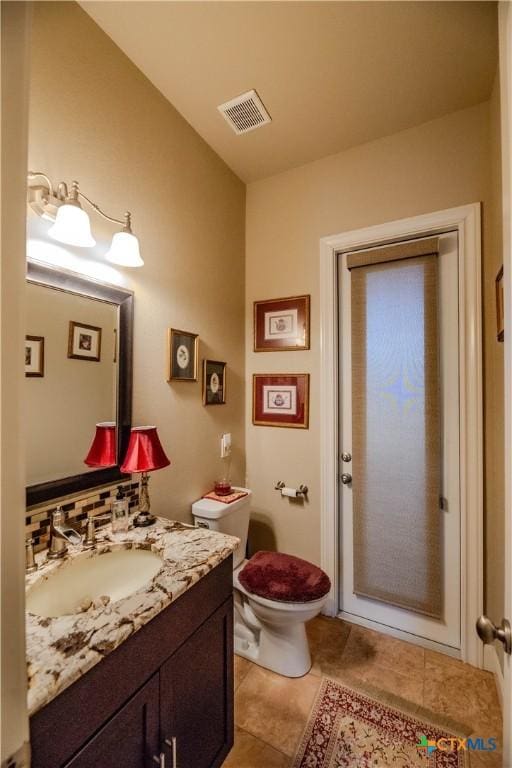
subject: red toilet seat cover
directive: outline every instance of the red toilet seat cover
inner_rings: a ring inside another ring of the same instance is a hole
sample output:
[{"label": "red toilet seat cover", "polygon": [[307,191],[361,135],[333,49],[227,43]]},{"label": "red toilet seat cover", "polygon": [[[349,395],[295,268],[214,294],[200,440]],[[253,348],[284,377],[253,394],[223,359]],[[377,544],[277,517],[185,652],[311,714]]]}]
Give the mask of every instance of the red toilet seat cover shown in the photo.
[{"label": "red toilet seat cover", "polygon": [[260,551],[253,556],[241,571],[238,578],[242,585],[248,591],[261,597],[276,601],[301,603],[316,600],[326,595],[329,591],[331,586],[329,577],[321,569],[305,560],[288,554],[264,551]]}]

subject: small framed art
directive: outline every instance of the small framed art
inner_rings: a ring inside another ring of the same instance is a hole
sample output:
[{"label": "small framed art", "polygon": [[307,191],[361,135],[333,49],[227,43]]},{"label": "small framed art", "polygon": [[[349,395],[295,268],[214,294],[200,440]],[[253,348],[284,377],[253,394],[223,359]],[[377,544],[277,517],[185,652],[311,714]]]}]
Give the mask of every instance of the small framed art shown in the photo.
[{"label": "small framed art", "polygon": [[254,351],[258,352],[269,351],[280,351],[305,350],[310,348],[310,295],[292,297],[254,302]]},{"label": "small framed art", "polygon": [[496,276],[496,302],[497,324],[497,339],[500,343],[504,341],[504,299],[503,276],[503,265]]},{"label": "small framed art", "polygon": [[102,328],[74,321],[70,321],[69,329],[68,348],[68,358],[99,362],[101,358],[101,340]]},{"label": "small framed art", "polygon": [[198,335],[193,333],[171,328],[168,331],[168,373],[167,380],[190,381],[197,381],[197,365]]},{"label": "small framed art", "polygon": [[253,425],[309,429],[309,374],[253,374]]},{"label": "small framed art", "polygon": [[226,363],[217,361],[207,360],[203,360],[203,401],[204,405],[209,405],[224,404],[226,401]]},{"label": "small framed art", "polygon": [[25,377],[44,377],[44,337],[28,335],[25,338]]}]

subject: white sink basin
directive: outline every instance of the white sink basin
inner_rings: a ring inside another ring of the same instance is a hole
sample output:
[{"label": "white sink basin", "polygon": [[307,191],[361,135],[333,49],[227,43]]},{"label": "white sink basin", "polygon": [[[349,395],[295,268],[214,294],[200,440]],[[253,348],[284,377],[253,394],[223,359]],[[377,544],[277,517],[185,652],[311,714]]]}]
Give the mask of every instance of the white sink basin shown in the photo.
[{"label": "white sink basin", "polygon": [[109,598],[105,603],[114,602],[131,595],[151,580],[162,567],[163,561],[157,554],[149,550],[139,549],[118,549],[90,557],[89,554],[79,555],[62,566],[28,590],[26,598],[26,609],[30,613],[45,617],[54,617],[70,614],[74,614],[87,609],[92,602],[102,597]]}]

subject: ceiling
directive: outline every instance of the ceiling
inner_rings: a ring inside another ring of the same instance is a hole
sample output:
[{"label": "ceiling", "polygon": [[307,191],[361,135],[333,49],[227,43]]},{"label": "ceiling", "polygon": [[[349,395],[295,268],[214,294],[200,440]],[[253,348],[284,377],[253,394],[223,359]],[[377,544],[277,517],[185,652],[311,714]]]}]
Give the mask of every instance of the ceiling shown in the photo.
[{"label": "ceiling", "polygon": [[[492,2],[245,2],[147,2],[81,1],[81,5],[243,181],[248,183],[481,102],[489,97],[497,65],[496,3]],[[255,87],[272,117],[272,123],[237,137],[217,110],[218,105]]]}]

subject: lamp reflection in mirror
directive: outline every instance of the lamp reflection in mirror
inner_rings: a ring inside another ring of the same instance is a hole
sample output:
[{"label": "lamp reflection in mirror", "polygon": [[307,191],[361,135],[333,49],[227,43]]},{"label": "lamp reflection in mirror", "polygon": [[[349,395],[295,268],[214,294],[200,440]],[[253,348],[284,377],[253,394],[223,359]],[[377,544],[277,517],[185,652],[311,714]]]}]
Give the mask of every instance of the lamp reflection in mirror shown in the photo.
[{"label": "lamp reflection in mirror", "polygon": [[[65,182],[59,182],[55,192],[52,182],[45,173],[29,171],[28,176],[29,181],[28,194],[28,203],[39,216],[54,221],[48,232],[53,239],[65,244],[80,247],[92,247],[97,244],[91,233],[89,214],[82,208],[79,198],[85,200],[94,211],[107,221],[124,226],[122,230],[114,234],[110,248],[106,255],[108,260],[118,265],[128,267],[142,267],[144,262],[140,254],[139,243],[131,228],[131,213],[126,211],[123,220],[109,216],[94,202],[81,191],[77,181],[72,182],[70,192]],[[29,183],[38,176],[47,181],[45,185]]]},{"label": "lamp reflection in mirror", "polygon": [[163,468],[171,464],[162,446],[155,426],[132,427],[128,447],[124,461],[121,467],[121,472],[126,473],[141,472],[139,499],[139,512],[134,521],[134,525],[142,527],[152,525],[157,519],[150,514],[150,502],[148,488],[149,477],[148,472]]},{"label": "lamp reflection in mirror", "polygon": [[84,463],[91,467],[106,467],[115,466],[117,462],[116,455],[116,426],[115,422],[101,422],[96,425],[96,430],[95,435],[87,456],[84,460]]}]

